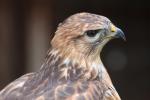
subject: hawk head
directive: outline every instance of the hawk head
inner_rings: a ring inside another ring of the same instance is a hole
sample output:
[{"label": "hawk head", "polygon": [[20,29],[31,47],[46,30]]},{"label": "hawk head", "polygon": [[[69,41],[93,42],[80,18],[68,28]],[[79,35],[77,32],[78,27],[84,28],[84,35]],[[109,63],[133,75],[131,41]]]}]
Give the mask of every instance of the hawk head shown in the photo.
[{"label": "hawk head", "polygon": [[56,51],[60,53],[61,57],[64,57],[64,59],[67,59],[63,61],[67,62],[71,61],[79,64],[83,67],[87,67],[92,70],[93,70],[94,67],[96,71],[97,70],[99,65],[101,62],[100,57],[100,53],[105,44],[112,39],[115,38],[121,37],[121,38],[125,39],[124,33],[118,28],[107,18],[103,16],[89,13],[79,13],[71,16],[62,23],[58,27],[54,37],[51,42],[53,49],[54,47]]},{"label": "hawk head", "polygon": [[107,18],[103,16],[98,15],[89,13],[80,13],[73,15],[67,19],[62,23],[59,26],[52,41],[52,46],[57,49],[65,55],[63,56],[68,56],[68,57],[72,55],[74,58],[75,56],[82,57],[92,57],[97,58],[99,55],[104,45],[111,39],[120,37],[124,39],[125,39],[124,33],[118,28]]}]

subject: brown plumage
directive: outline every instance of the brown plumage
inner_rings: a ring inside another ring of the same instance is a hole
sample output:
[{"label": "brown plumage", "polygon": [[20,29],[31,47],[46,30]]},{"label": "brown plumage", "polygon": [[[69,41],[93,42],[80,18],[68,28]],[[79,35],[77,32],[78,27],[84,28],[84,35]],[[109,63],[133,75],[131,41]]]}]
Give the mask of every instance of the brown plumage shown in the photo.
[{"label": "brown plumage", "polygon": [[33,73],[27,74],[19,78],[4,88],[0,93],[0,100],[121,100],[111,81],[107,72],[101,61],[100,57],[100,53],[103,47],[107,42],[113,38],[120,36],[124,38],[122,31],[113,25],[109,19],[103,16],[87,13],[79,13],[74,15],[73,15],[67,19],[62,23],[58,27],[54,37],[51,42],[51,46],[49,50],[44,63],[39,71]]}]

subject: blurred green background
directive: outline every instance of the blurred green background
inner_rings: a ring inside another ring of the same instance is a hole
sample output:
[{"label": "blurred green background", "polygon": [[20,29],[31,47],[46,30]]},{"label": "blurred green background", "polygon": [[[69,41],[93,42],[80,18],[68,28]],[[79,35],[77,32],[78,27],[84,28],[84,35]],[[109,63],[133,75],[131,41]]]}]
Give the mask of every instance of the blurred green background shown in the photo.
[{"label": "blurred green background", "polygon": [[39,69],[43,61],[47,51],[50,46],[50,41],[56,29],[57,25],[69,16],[75,13],[82,12],[88,12],[103,15],[107,17],[117,26],[123,30],[126,36],[127,40],[126,42],[119,39],[118,40],[114,40],[108,43],[103,50],[102,55],[102,59],[109,72],[114,84],[120,95],[123,100],[150,100],[150,11],[149,2],[145,0],[0,0],[0,90],[10,82],[24,74],[29,72],[36,71]]}]

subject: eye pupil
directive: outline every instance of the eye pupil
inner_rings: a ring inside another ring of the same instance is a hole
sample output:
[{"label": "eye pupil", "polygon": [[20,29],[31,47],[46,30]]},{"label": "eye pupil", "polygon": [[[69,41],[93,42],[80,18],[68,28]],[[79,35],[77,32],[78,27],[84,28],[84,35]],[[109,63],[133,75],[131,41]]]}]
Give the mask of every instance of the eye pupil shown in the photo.
[{"label": "eye pupil", "polygon": [[96,36],[96,34],[100,31],[98,30],[89,30],[86,32],[87,36],[92,37]]}]

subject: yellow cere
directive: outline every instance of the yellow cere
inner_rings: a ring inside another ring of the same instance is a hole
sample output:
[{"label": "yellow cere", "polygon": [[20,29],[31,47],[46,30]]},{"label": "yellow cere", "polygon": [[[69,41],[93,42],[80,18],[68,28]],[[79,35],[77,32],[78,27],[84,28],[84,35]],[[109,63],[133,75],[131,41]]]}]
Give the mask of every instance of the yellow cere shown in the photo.
[{"label": "yellow cere", "polygon": [[116,32],[116,28],[112,23],[111,26],[111,32]]}]

